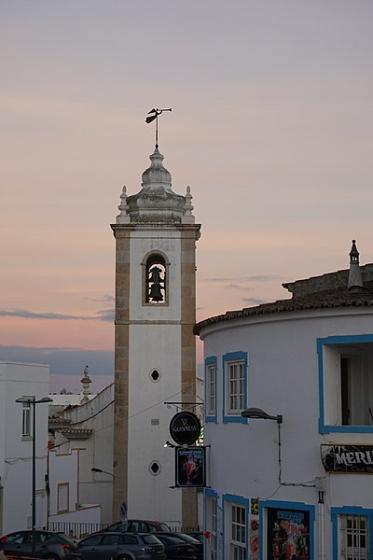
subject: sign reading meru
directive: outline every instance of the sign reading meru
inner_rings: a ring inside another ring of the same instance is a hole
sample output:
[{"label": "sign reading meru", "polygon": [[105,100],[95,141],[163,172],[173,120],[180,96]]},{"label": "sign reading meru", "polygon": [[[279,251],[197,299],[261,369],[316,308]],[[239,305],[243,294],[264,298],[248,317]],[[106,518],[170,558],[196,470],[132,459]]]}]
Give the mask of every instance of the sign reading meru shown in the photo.
[{"label": "sign reading meru", "polygon": [[341,472],[346,473],[350,472],[357,473],[369,473],[373,474],[373,446],[363,445],[333,445],[321,444],[321,457],[323,465],[326,471],[331,472]]}]

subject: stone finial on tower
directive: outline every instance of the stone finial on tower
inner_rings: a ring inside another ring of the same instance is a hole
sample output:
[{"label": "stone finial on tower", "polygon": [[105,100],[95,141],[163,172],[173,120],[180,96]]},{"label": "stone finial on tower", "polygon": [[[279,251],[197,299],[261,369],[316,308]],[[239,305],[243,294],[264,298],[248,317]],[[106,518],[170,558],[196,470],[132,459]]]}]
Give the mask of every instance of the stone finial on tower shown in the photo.
[{"label": "stone finial on tower", "polygon": [[184,206],[184,214],[182,218],[182,223],[194,223],[195,219],[192,213],[193,209],[192,203],[191,202],[192,198],[190,186],[187,186],[186,189],[185,201]]},{"label": "stone finial on tower", "polygon": [[90,389],[90,385],[92,382],[90,376],[89,378],[88,369],[88,365],[86,365],[84,369],[84,373],[82,379],[81,378],[82,392],[83,396],[81,400],[81,404],[83,404],[89,401],[89,396],[91,393]]},{"label": "stone finial on tower", "polygon": [[360,289],[363,288],[363,284],[361,272],[359,262],[359,253],[356,246],[356,240],[352,240],[352,245],[350,253],[349,252],[350,258],[350,267],[348,279],[348,290]]},{"label": "stone finial on tower", "polygon": [[120,214],[117,216],[116,221],[118,224],[123,223],[129,223],[130,219],[128,213],[127,192],[126,186],[124,184],[120,198],[121,200],[119,205],[118,208],[120,210]]}]

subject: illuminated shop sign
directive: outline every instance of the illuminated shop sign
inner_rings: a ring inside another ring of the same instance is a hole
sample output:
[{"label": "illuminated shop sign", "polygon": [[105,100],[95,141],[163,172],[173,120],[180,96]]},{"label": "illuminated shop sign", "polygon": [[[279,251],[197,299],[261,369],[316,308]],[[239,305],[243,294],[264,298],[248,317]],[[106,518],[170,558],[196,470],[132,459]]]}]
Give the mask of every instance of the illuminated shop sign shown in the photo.
[{"label": "illuminated shop sign", "polygon": [[194,446],[196,447],[177,447],[175,450],[175,487],[204,487],[206,483],[206,455],[204,447]]}]

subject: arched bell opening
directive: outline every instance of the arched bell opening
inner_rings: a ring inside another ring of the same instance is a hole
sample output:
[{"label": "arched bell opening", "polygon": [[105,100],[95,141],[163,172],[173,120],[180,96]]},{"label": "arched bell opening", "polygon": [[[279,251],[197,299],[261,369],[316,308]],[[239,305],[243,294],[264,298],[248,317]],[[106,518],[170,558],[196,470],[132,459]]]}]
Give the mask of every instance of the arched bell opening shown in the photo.
[{"label": "arched bell opening", "polygon": [[144,299],[146,304],[159,305],[163,305],[168,303],[168,263],[165,257],[159,253],[152,253],[147,257],[143,263],[144,267]]}]

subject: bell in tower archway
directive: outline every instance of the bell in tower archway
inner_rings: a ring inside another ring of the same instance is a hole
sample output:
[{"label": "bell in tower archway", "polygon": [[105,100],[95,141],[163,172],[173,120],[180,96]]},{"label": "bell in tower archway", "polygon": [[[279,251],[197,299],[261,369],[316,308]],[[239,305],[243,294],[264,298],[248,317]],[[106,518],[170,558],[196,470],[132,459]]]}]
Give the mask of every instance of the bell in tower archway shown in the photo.
[{"label": "bell in tower archway", "polygon": [[149,297],[150,301],[159,302],[163,301],[164,297],[162,291],[164,285],[164,281],[161,275],[162,271],[158,266],[154,266],[150,269],[149,284],[150,288],[149,293]]}]

